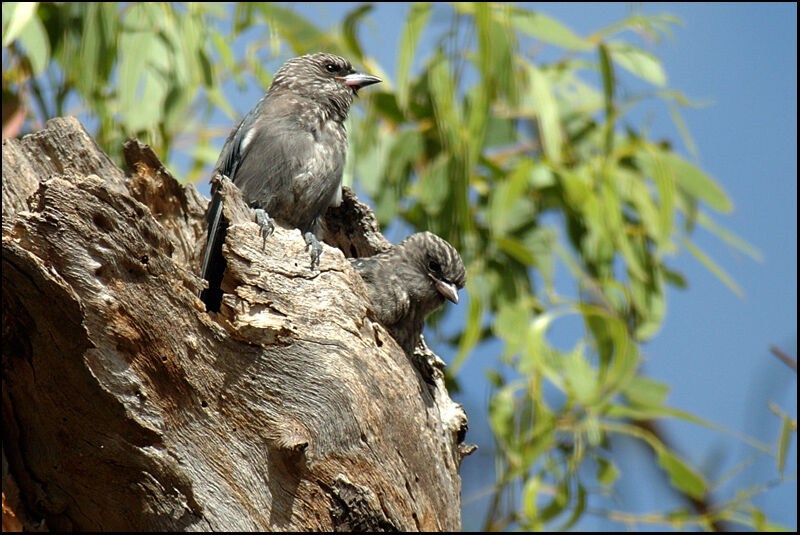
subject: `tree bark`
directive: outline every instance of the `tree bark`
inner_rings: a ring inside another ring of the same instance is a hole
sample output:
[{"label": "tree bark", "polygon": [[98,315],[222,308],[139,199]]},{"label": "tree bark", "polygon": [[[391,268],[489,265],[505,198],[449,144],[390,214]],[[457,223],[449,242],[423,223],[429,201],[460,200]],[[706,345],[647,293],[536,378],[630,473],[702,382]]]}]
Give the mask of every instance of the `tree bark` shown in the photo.
[{"label": "tree bark", "polygon": [[[122,530],[460,530],[460,461],[472,449],[462,442],[467,420],[462,408],[450,399],[439,371],[429,385],[370,311],[365,287],[344,256],[365,256],[392,246],[381,236],[371,211],[346,190],[343,206],[328,212],[326,242],[318,270],[313,270],[300,231],[278,227],[265,243],[237,189],[223,178],[224,212],[230,224],[223,252],[227,260],[222,311],[210,316],[197,296],[203,282],[196,274],[205,235],[205,200],[191,185],[180,186],[148,147],[132,140],[125,147],[128,175],[115,166],[73,117],[50,120],[43,132],[3,143],[2,328],[3,501],[27,529]],[[421,342],[420,349],[432,363],[439,361]]]}]

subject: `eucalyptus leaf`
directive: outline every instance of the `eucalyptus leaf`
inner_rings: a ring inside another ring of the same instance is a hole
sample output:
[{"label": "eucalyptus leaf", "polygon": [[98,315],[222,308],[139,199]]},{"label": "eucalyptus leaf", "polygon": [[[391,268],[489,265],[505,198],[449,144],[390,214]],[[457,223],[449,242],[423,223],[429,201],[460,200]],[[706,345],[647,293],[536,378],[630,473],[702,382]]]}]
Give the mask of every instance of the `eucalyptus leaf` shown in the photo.
[{"label": "eucalyptus leaf", "polygon": [[658,463],[669,475],[672,485],[688,495],[696,499],[702,499],[706,493],[707,485],[703,477],[687,464],[665,448],[660,448],[656,451]]},{"label": "eucalyptus leaf", "polygon": [[546,15],[520,8],[501,6],[496,6],[496,15],[507,17],[512,27],[540,40],[571,50],[587,50],[591,48],[591,42],[581,38],[566,26],[552,18]]},{"label": "eucalyptus leaf", "polygon": [[665,86],[667,78],[660,60],[653,54],[633,45],[621,42],[609,42],[607,45],[610,56],[615,63],[640,78],[650,83],[659,87]]},{"label": "eucalyptus leaf", "polygon": [[50,58],[50,43],[45,29],[41,21],[37,18],[32,16],[19,31],[17,37],[30,60],[33,73],[37,75],[43,72],[47,66]]},{"label": "eucalyptus leaf", "polygon": [[531,65],[528,70],[531,78],[532,96],[535,103],[539,127],[545,153],[551,162],[557,163],[561,161],[562,139],[563,135],[561,129],[558,103],[553,94],[549,79],[542,70]]},{"label": "eucalyptus leaf", "polygon": [[16,39],[35,18],[39,2],[3,2],[2,17],[3,31],[2,46],[6,47]]},{"label": "eucalyptus leaf", "polygon": [[681,242],[686,248],[691,253],[710,271],[736,294],[740,297],[744,299],[744,293],[729,275],[720,267],[705,253],[694,244],[687,239],[682,239]]},{"label": "eucalyptus leaf", "polygon": [[669,390],[669,386],[654,380],[640,376],[632,379],[625,388],[623,392],[627,399],[636,405],[652,407],[657,407],[663,405],[666,400]]},{"label": "eucalyptus leaf", "polygon": [[778,453],[777,457],[778,471],[781,476],[783,476],[784,471],[791,438],[796,430],[796,425],[793,425],[792,419],[786,414],[781,414],[781,427],[780,436],[778,442]]},{"label": "eucalyptus leaf", "polygon": [[613,462],[603,459],[597,459],[598,467],[596,478],[598,482],[606,486],[610,486],[616,481],[619,476],[619,471]]},{"label": "eucalyptus leaf", "polygon": [[427,2],[413,2],[411,6],[403,28],[398,49],[397,70],[397,98],[400,109],[408,108],[410,85],[410,70],[418,47],[420,35],[427,25],[431,11],[431,4]]}]

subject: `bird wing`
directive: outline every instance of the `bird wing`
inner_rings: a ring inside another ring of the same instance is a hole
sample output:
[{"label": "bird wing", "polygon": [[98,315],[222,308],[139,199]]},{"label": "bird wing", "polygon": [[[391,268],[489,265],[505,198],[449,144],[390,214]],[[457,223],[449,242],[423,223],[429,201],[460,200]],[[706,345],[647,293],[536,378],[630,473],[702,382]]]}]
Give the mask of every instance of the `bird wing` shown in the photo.
[{"label": "bird wing", "polygon": [[222,208],[221,197],[218,191],[215,191],[208,209],[207,218],[208,230],[206,246],[203,259],[201,273],[202,278],[208,280],[212,264],[212,258],[214,256],[214,251],[221,250],[221,243],[218,243],[224,235],[220,227]]},{"label": "bird wing", "polygon": [[308,127],[302,120],[302,102],[290,96],[270,97],[268,94],[244,118],[220,156],[220,171],[228,176],[242,191],[245,197],[251,204],[270,211],[272,198],[290,190],[290,183],[300,172],[312,156],[314,141]]},{"label": "bird wing", "polygon": [[[222,174],[236,183],[237,171],[243,159],[243,149],[247,148],[248,141],[252,136],[252,130],[256,120],[266,105],[268,97],[266,94],[250,111],[230,133],[224,144],[212,175]],[[225,235],[221,226],[222,203],[216,184],[212,189],[212,199],[207,212],[207,225],[208,231],[201,272],[202,278],[209,280],[208,274],[212,271],[216,271],[215,264],[219,264],[218,252],[221,248],[221,238]]]},{"label": "bird wing", "polygon": [[[264,209],[268,214],[281,220],[281,214],[273,213],[278,206],[292,205],[290,182],[298,174],[313,150],[313,139],[297,125],[296,111],[286,99],[275,98],[265,95],[241,121],[228,137],[222,149],[214,171],[228,177],[239,187],[248,203],[252,206]],[[224,235],[221,198],[215,186],[212,192],[212,200],[207,214],[208,238],[203,260],[202,275],[208,280],[206,275],[215,269],[221,247],[221,239]]]},{"label": "bird wing", "polygon": [[336,121],[324,119],[325,115],[317,102],[292,95],[278,95],[259,102],[250,117],[246,118],[231,142],[231,153],[236,155],[230,164],[234,172],[233,181],[241,190],[251,206],[261,208],[280,223],[316,233],[318,221],[330,205],[335,204],[341,190],[341,181],[346,149],[346,139],[343,127]]}]

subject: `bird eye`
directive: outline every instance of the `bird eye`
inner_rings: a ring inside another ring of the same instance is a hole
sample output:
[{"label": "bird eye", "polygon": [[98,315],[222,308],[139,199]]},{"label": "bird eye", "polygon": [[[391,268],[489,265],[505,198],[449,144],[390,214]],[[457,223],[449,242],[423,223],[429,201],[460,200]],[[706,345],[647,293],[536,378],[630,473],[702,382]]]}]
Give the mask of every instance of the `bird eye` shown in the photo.
[{"label": "bird eye", "polygon": [[431,259],[428,263],[428,269],[433,273],[440,273],[441,269],[441,268],[440,264],[436,261]]},{"label": "bird eye", "polygon": [[332,64],[328,63],[325,67],[328,72],[332,73],[337,72],[341,70],[339,66]]}]

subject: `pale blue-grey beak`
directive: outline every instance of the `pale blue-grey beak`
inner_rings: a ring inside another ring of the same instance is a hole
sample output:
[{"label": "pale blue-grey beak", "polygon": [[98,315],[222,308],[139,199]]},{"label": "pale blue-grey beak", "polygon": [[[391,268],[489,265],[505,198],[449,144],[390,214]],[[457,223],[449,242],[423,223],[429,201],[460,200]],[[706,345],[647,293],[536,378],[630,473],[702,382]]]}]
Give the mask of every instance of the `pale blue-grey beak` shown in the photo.
[{"label": "pale blue-grey beak", "polygon": [[432,277],[435,282],[435,287],[439,293],[449,300],[455,304],[459,303],[458,302],[458,297],[457,288],[452,284]]},{"label": "pale blue-grey beak", "polygon": [[370,85],[383,81],[378,77],[362,73],[354,73],[342,77],[346,85],[350,86],[356,91],[361,88]]}]

